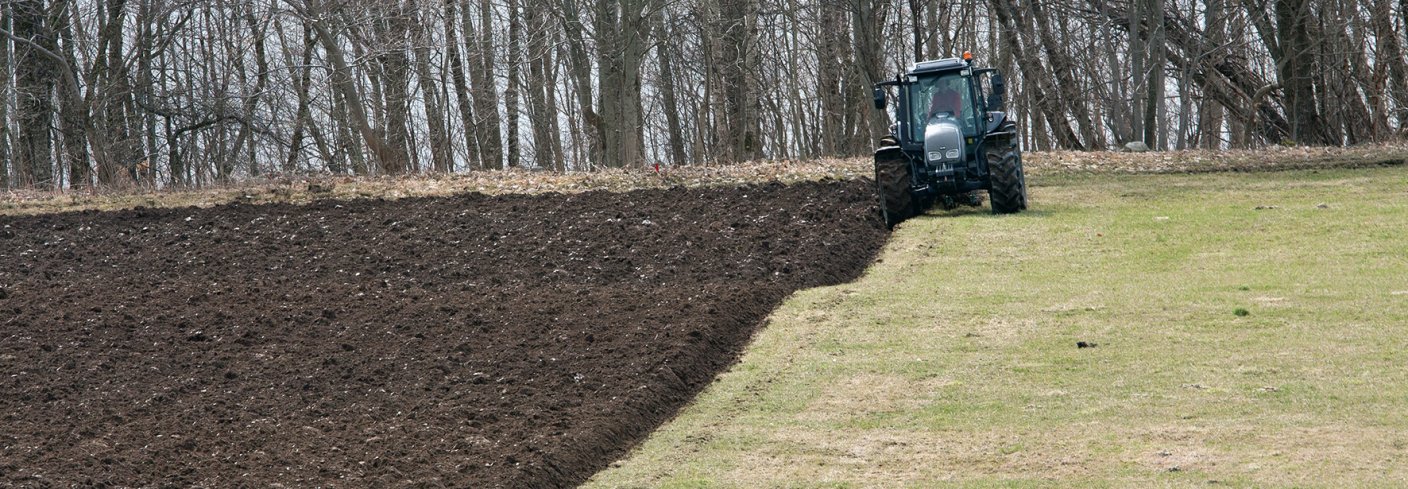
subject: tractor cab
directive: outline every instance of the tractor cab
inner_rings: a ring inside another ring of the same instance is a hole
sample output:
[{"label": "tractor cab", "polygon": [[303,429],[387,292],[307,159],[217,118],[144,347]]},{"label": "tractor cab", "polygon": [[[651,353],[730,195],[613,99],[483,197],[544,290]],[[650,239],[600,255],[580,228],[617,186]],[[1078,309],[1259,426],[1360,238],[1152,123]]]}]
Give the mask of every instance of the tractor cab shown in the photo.
[{"label": "tractor cab", "polygon": [[[909,199],[908,209],[891,209],[886,216],[906,216],[921,213],[940,199],[949,207],[957,202],[978,204],[977,190],[993,191],[994,167],[997,153],[1012,153],[1016,159],[1020,156],[1015,144],[1016,127],[1003,110],[1004,79],[996,69],[973,68],[971,54],[965,52],[963,58],[949,58],[916,63],[894,80],[876,84],[874,95],[876,109],[886,109],[888,88],[895,88],[895,122],[876,154],[877,169],[887,162],[894,167],[902,159],[908,168],[895,168],[889,173],[903,171],[909,181],[905,191],[910,197],[891,196],[892,205]],[[1014,175],[998,175],[1003,201],[993,200],[994,211],[1000,213],[1016,212],[1025,207],[1025,187],[1019,160],[1006,163],[1017,167],[996,169]],[[891,225],[904,217],[887,217]],[[901,192],[898,187],[880,192]],[[1008,185],[1009,176],[1019,180]],[[990,90],[984,91],[985,80]]]},{"label": "tractor cab", "polygon": [[898,111],[907,113],[899,116],[902,141],[920,144],[924,141],[926,127],[932,122],[946,121],[958,124],[965,139],[978,137],[977,124],[980,107],[977,103],[978,96],[970,69],[964,63],[957,67],[951,66],[955,59],[926,62],[915,66],[908,75],[908,82],[900,86]]}]

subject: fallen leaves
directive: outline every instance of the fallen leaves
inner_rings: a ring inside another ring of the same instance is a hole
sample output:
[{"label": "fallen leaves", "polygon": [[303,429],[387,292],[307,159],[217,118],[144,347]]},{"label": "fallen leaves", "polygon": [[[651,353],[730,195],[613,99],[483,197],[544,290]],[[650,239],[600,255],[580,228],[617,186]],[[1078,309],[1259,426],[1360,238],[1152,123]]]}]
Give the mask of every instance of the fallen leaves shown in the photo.
[{"label": "fallen leaves", "polygon": [[1336,147],[1296,147],[1276,146],[1252,150],[1190,150],[1136,153],[1126,152],[1090,152],[1058,151],[1026,153],[1022,156],[1027,175],[1057,172],[1150,173],[1198,173],[1222,171],[1261,171],[1390,165],[1402,165],[1408,158],[1408,142],[1342,148]]},{"label": "fallen leaves", "polygon": [[650,188],[699,187],[728,187],[776,182],[789,184],[806,181],[851,180],[869,176],[872,172],[869,160],[864,158],[768,161],[728,165],[704,165],[669,168],[604,169],[591,172],[554,172],[517,169],[446,174],[425,174],[391,177],[363,177],[316,175],[269,177],[228,186],[197,189],[108,189],[75,191],[17,190],[0,193],[0,214],[32,214],[92,209],[109,210],[148,207],[210,206],[235,202],[255,204],[269,202],[310,202],[314,200],[372,198],[395,199],[475,192],[494,195],[509,194],[577,193],[591,191],[625,191]]},{"label": "fallen leaves", "polygon": [[[304,202],[325,199],[381,198],[394,199],[473,192],[496,194],[577,193],[591,191],[623,191],[650,188],[742,186],[772,182],[789,183],[824,180],[847,180],[872,177],[873,171],[869,157],[763,161],[730,165],[710,164],[670,167],[614,168],[585,172],[555,172],[517,169],[446,174],[422,174],[392,177],[309,175],[275,175],[227,186],[185,189],[13,190],[0,194],[0,215],[45,213],[92,209],[107,210],[149,207],[209,206],[229,203]],[[1360,167],[1399,164],[1408,161],[1408,142],[1345,148],[1275,147],[1253,150],[1197,150],[1137,153],[1101,151],[1084,152],[1066,151],[1027,152],[1023,156],[1024,171],[1029,175],[1080,172],[1117,173],[1194,173],[1224,171],[1262,171]],[[1277,209],[1273,206],[1257,206],[1257,210]]]}]

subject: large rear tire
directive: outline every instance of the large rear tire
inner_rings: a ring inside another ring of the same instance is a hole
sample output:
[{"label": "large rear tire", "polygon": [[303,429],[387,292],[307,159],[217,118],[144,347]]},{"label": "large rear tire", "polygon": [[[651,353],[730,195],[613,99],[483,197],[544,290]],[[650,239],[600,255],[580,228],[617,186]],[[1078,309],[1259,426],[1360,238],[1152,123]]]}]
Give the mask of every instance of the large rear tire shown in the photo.
[{"label": "large rear tire", "polygon": [[907,159],[900,151],[878,152],[875,157],[875,181],[880,210],[887,227],[891,229],[896,225],[912,216],[916,207],[914,198],[910,191],[911,177],[911,168]]},{"label": "large rear tire", "polygon": [[1019,212],[1027,208],[1027,191],[1022,166],[1020,150],[1013,139],[1005,138],[993,141],[986,150],[986,156],[989,168],[991,183],[989,194],[993,214],[1007,214]]}]

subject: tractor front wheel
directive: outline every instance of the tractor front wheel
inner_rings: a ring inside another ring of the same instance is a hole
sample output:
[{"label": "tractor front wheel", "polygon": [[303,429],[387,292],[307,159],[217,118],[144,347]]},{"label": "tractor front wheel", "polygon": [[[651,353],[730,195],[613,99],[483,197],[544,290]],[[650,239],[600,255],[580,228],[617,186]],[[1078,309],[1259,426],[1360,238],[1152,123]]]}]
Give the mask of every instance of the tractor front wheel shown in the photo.
[{"label": "tractor front wheel", "polygon": [[993,142],[986,150],[986,156],[989,168],[991,183],[989,194],[993,214],[1007,214],[1019,212],[1027,208],[1027,191],[1022,166],[1020,150],[1013,139],[1002,139]]},{"label": "tractor front wheel", "polygon": [[896,151],[889,154],[877,153],[875,157],[875,175],[876,187],[881,213],[887,227],[892,229],[895,225],[912,216],[915,208],[915,202],[910,190],[911,179],[909,162],[902,153]]}]

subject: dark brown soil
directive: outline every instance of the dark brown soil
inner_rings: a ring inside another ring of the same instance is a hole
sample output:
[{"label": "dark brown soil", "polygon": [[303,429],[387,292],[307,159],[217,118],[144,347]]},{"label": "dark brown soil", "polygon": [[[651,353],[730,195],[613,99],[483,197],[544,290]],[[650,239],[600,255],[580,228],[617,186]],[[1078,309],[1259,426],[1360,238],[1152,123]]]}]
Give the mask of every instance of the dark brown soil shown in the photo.
[{"label": "dark brown soil", "polygon": [[336,486],[552,487],[577,484],[621,455],[676,411],[731,362],[769,312],[795,289],[853,280],[871,260],[887,235],[874,210],[870,182],[854,181],[732,188],[494,197],[479,195],[401,200],[74,213],[0,220],[0,486]]}]

